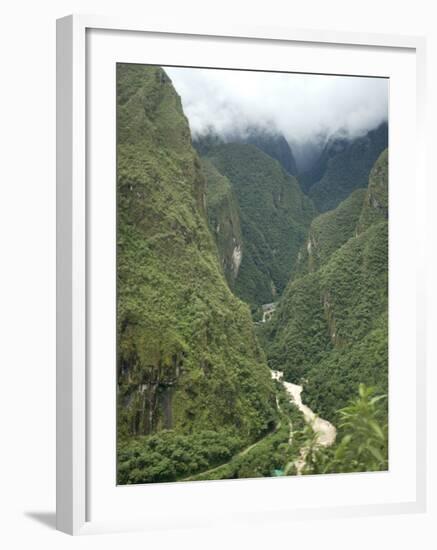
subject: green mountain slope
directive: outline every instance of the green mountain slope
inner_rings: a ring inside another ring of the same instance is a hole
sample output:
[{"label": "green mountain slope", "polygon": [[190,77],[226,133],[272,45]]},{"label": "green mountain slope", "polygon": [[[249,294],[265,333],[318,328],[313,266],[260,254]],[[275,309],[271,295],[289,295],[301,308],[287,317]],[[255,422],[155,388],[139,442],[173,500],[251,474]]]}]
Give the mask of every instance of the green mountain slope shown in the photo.
[{"label": "green mountain slope", "polygon": [[254,145],[271,157],[278,161],[287,172],[292,175],[296,175],[298,171],[293,153],[287,141],[283,135],[274,132],[270,132],[254,129],[250,129],[245,139],[241,142]]},{"label": "green mountain slope", "polygon": [[286,285],[300,248],[305,238],[308,226],[315,214],[315,210],[310,200],[302,193],[296,180],[285,171],[279,163],[253,145],[231,143],[218,146],[211,150],[207,156],[208,160],[213,163],[217,170],[229,180],[237,198],[240,210],[240,220],[243,239],[243,251],[242,260],[238,276],[235,282],[235,291],[239,297],[254,306],[273,301],[277,295],[281,294]]},{"label": "green mountain slope", "polygon": [[[379,155],[388,146],[388,130],[387,123],[383,123],[377,128],[369,132],[364,136],[348,142],[341,140],[339,144],[335,139],[333,144],[328,143],[322,156],[325,160],[321,164],[325,167],[320,180],[312,184],[309,188],[308,194],[313,200],[320,213],[333,209],[353,191],[367,186],[370,172]],[[303,178],[305,188],[308,188],[308,182]]]},{"label": "green mountain slope", "polygon": [[229,143],[249,144],[254,145],[259,149],[274,159],[278,161],[287,172],[292,175],[296,175],[298,171],[293,153],[289,144],[283,135],[275,131],[268,131],[262,128],[250,127],[243,132],[237,133],[232,133],[225,136],[220,136],[212,130],[204,135],[197,137],[192,143],[201,156],[205,156],[215,147]]},{"label": "green mountain slope", "polygon": [[303,274],[316,270],[327,261],[333,252],[349,240],[357,232],[357,224],[360,218],[363,208],[363,204],[366,193],[366,189],[359,189],[355,191],[335,209],[327,212],[316,217],[311,224],[306,241],[299,252],[294,275]]},{"label": "green mountain slope", "polygon": [[228,179],[220,174],[209,160],[205,158],[201,160],[202,168],[207,184],[207,206],[208,222],[212,233],[215,239],[221,264],[226,278],[231,289],[233,288],[236,277],[238,276],[243,250],[242,234],[240,224],[240,212],[236,196]]},{"label": "green mountain slope", "polygon": [[[117,257],[118,421],[121,463],[119,481],[123,483],[174,479],[176,465],[185,459],[171,455],[171,433],[183,437],[183,449],[178,452],[188,454],[195,445],[202,447],[201,435],[206,430],[230,434],[229,445],[234,447],[236,432],[240,443],[252,441],[270,429],[275,417],[274,390],[264,356],[254,335],[249,309],[230,292],[219,263],[215,244],[208,228],[205,209],[205,182],[198,157],[192,147],[189,128],[179,98],[165,72],[157,67],[128,64],[117,64],[117,147],[118,167],[117,190]],[[154,432],[156,455],[148,455],[147,473],[129,470],[128,464],[140,446],[147,445],[148,439],[134,441],[134,436],[149,436]],[[203,463],[194,461],[189,468],[200,468]],[[219,443],[227,447],[224,434]],[[203,462],[215,459],[203,456]]]},{"label": "green mountain slope", "polygon": [[[385,209],[381,216],[382,200],[371,200],[376,196],[387,196],[387,153],[383,152],[373,168],[364,201],[357,192],[334,211],[319,217],[313,222],[310,233],[319,228],[317,245],[312,245],[306,261],[299,274],[289,283],[268,330],[268,357],[271,368],[283,370],[287,379],[304,383],[305,401],[327,419],[333,419],[336,410],[345,405],[360,383],[377,386],[383,393],[387,388],[387,366],[388,256],[388,225]],[[338,222],[339,234],[334,231]],[[357,208],[361,200],[361,213]]]},{"label": "green mountain slope", "polygon": [[378,162],[373,169],[370,176],[369,185],[367,189],[364,204],[358,224],[357,230],[361,232],[365,230],[372,224],[380,221],[384,221],[388,219],[388,150],[386,149],[381,155]]},{"label": "green mountain slope", "polygon": [[[308,194],[312,186],[317,182],[321,180],[327,168],[329,160],[344,150],[349,145],[349,141],[345,138],[337,136],[329,138],[319,153],[314,155],[313,159],[308,168],[300,173],[298,174],[299,183],[303,191]],[[320,136],[321,140],[326,138]]]}]

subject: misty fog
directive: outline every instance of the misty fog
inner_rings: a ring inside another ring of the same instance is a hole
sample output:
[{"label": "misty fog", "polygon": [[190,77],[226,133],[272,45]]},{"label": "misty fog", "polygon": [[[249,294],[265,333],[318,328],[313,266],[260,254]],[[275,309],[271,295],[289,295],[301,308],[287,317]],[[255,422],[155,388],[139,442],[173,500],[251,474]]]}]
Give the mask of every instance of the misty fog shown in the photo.
[{"label": "misty fog", "polygon": [[225,138],[230,135],[243,134],[250,127],[258,127],[268,131],[282,133],[288,141],[301,168],[310,163],[329,137],[339,133],[348,138],[359,137],[388,119],[388,79],[379,78],[242,71],[231,70],[164,67],[181,98],[194,138],[213,132]]}]

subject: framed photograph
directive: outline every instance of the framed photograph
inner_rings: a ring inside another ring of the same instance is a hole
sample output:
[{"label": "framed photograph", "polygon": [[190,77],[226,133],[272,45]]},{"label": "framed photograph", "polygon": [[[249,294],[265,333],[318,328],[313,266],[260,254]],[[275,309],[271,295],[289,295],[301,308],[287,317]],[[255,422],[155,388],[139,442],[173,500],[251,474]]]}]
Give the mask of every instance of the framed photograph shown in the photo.
[{"label": "framed photograph", "polygon": [[424,257],[422,208],[425,191],[423,148],[424,42],[423,38],[272,29],[180,29],[98,17],[71,16],[58,20],[57,57],[57,272],[57,526],[69,534],[169,526],[202,526],[230,522],[425,511],[426,496],[425,432]]}]

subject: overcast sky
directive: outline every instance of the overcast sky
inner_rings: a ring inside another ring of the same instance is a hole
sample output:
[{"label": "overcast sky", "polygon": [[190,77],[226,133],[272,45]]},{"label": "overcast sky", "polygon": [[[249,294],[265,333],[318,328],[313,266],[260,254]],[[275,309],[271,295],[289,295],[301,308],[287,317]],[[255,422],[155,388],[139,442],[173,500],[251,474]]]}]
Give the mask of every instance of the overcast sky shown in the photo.
[{"label": "overcast sky", "polygon": [[311,141],[322,135],[326,136],[341,130],[352,136],[360,135],[375,127],[388,117],[388,83],[387,79],[274,73],[205,69],[165,68],[182,100],[185,113],[189,119],[191,129],[194,136],[205,133],[209,127],[223,135],[256,125],[281,131],[291,143]]}]

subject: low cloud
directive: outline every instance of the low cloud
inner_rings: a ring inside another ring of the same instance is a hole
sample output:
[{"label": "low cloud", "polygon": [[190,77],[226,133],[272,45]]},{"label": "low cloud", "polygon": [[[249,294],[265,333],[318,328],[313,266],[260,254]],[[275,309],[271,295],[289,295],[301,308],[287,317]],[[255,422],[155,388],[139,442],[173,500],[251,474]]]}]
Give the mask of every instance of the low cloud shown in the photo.
[{"label": "low cloud", "polygon": [[350,137],[360,136],[388,118],[388,80],[377,78],[271,73],[260,72],[166,67],[166,71],[180,96],[194,137],[202,135],[211,130],[223,136],[244,132],[249,126],[258,126],[264,129],[281,132],[291,144],[295,144],[297,150],[305,143],[317,143],[336,133],[341,132]]}]

